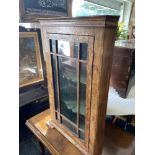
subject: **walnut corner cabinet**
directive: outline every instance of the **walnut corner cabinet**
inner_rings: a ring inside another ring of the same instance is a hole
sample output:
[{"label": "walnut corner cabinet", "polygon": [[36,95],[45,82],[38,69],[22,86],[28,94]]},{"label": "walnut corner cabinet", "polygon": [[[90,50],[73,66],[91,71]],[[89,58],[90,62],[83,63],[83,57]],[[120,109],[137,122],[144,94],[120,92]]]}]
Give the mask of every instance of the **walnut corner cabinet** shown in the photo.
[{"label": "walnut corner cabinet", "polygon": [[40,19],[43,47],[46,63],[48,83],[49,100],[50,106],[51,120],[48,125],[56,129],[64,136],[84,154],[93,155],[100,155],[103,147],[104,131],[109,84],[112,64],[112,57],[115,38],[115,34],[119,17],[115,16],[98,16],[94,17],[63,18]]}]

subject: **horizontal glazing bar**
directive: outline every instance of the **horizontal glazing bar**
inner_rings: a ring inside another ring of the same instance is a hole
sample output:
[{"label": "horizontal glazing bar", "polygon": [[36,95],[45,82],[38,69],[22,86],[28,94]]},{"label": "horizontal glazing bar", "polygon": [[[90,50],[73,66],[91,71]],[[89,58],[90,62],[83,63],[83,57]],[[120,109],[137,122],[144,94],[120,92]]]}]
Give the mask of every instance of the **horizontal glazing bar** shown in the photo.
[{"label": "horizontal glazing bar", "polygon": [[[75,124],[63,115],[59,113],[58,111],[54,111],[59,115],[60,114],[60,116],[64,119],[69,123],[75,127],[77,128],[77,125]],[[86,133],[85,132],[83,129],[79,128],[79,132],[80,130],[82,133]]]},{"label": "horizontal glazing bar", "polygon": [[76,60],[80,62],[88,64],[87,63],[87,61],[85,60],[79,60],[75,58],[62,55],[50,52],[50,54],[54,55],[65,58],[68,58],[72,60]]}]

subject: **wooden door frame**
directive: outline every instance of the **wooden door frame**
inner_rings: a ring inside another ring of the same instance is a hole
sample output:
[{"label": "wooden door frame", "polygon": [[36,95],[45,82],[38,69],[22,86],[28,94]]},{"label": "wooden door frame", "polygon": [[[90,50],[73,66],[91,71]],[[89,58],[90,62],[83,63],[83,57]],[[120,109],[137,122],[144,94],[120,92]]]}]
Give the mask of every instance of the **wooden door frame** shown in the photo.
[{"label": "wooden door frame", "polygon": [[[91,88],[92,78],[93,60],[93,55],[94,37],[90,36],[75,35],[57,34],[51,34],[53,33],[46,35],[47,39],[47,45],[46,58],[48,59],[46,62],[46,66],[48,66],[47,72],[49,72],[48,69],[52,70],[50,71],[52,72],[48,73],[52,75],[47,76],[49,82],[53,84],[49,88],[50,106],[52,111],[50,112],[54,113],[51,115],[54,116],[56,111],[55,107],[54,94],[53,75],[53,73],[51,63],[51,54],[50,50],[49,39],[59,40],[72,41],[74,40],[76,43],[76,41],[80,43],[87,43],[88,45],[88,53],[87,68],[87,72],[86,77],[87,75],[86,90],[86,106],[85,129],[85,140],[84,142],[77,137],[66,129],[64,126],[56,121],[56,117],[53,117],[52,121],[50,124],[50,125],[55,127],[60,132],[68,139],[74,144],[83,152],[86,154],[86,149],[88,153],[89,147],[89,138],[90,120],[91,101]],[[69,59],[71,58],[69,57],[68,57]],[[52,96],[51,94],[52,92]],[[55,110],[52,110],[53,109]]]}]

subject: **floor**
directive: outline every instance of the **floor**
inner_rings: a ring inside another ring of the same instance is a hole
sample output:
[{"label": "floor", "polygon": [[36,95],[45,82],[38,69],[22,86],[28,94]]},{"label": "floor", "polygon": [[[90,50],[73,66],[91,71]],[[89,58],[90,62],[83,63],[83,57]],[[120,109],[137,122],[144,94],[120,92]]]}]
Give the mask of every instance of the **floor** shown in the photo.
[{"label": "floor", "polygon": [[[41,151],[40,146],[38,142],[30,130],[26,127],[25,123],[26,119],[27,119],[45,110],[49,108],[49,105],[47,101],[44,102],[35,104],[29,104],[22,107],[20,107],[20,117],[19,122],[20,120],[19,127],[19,154],[22,155],[41,155]],[[45,155],[50,155],[50,154],[46,149]],[[31,111],[27,109],[32,109]]]},{"label": "floor", "polygon": [[[23,125],[21,126],[20,127],[20,133],[19,138],[20,136],[19,143],[20,141],[19,146],[19,154],[22,155],[41,155],[41,149],[39,144],[35,137],[34,137],[29,129],[24,125]],[[118,119],[117,119],[115,123],[115,125],[125,130],[127,130],[125,131],[133,134],[133,135],[135,134],[135,130],[134,126],[133,126],[129,124],[125,124],[127,123],[122,120]],[[108,116],[106,122],[109,123],[111,123],[111,118],[109,117]],[[50,155],[50,154],[47,149],[45,152],[45,155]]]},{"label": "floor", "polygon": [[[41,149],[39,144],[37,140],[31,132],[25,125],[25,127],[23,126],[21,130],[23,132],[21,133],[20,131],[19,139],[20,137],[19,142],[19,155],[41,155]],[[49,155],[51,154],[47,151],[49,150],[45,150],[45,155]]]},{"label": "floor", "polygon": [[[135,149],[135,139],[133,127],[130,125],[125,123],[121,123],[122,120],[117,120],[116,124],[114,124],[107,122],[105,128],[104,142],[103,146],[103,150],[102,155],[135,155],[134,151]],[[117,121],[119,125],[119,127],[118,128]]]},{"label": "floor", "polygon": [[[30,137],[30,138],[21,143],[20,144],[19,154],[22,155],[41,155],[41,150],[38,143],[34,137]],[[46,149],[45,154],[46,155],[50,155],[50,154]]]}]

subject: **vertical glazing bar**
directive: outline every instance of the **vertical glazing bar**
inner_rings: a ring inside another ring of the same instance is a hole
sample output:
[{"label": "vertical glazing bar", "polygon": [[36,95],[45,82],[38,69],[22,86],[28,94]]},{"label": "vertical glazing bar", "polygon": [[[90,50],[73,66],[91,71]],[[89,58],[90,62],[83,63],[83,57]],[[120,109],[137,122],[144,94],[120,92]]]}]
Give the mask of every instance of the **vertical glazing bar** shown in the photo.
[{"label": "vertical glazing bar", "polygon": [[[58,76],[59,71],[58,60],[58,56],[54,55],[56,56],[56,71],[57,83],[58,97],[58,107],[59,113],[58,114],[58,118],[61,124],[61,121],[62,123],[60,112],[61,114],[61,109],[60,104],[61,106],[60,101],[60,91],[59,78],[59,74]],[[58,53],[58,42],[56,39],[56,53]]]},{"label": "vertical glazing bar", "polygon": [[79,67],[80,63],[79,61],[80,55],[80,42],[78,45],[78,56],[77,69],[77,134],[79,138],[79,122],[80,116],[79,118],[80,108],[79,95],[80,79],[80,75],[79,71],[80,65]]}]

